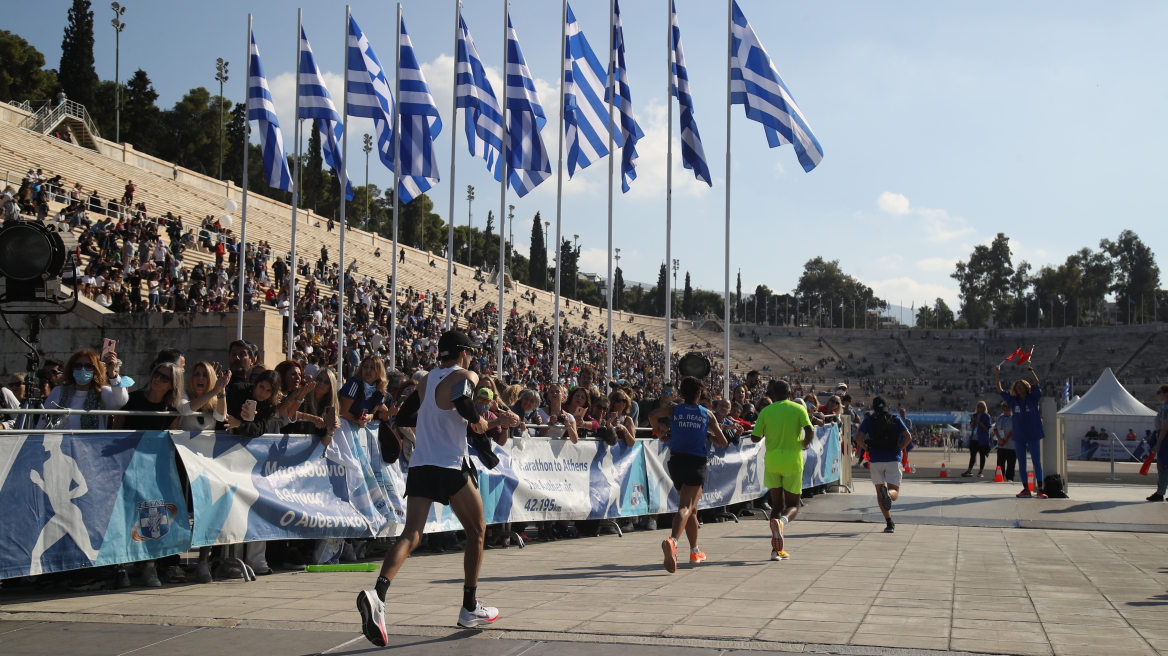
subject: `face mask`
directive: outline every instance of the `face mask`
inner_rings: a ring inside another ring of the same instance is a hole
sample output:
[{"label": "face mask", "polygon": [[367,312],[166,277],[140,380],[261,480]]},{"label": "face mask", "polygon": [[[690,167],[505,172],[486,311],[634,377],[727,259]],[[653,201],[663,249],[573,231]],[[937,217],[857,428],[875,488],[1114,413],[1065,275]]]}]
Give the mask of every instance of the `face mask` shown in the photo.
[{"label": "face mask", "polygon": [[86,369],[79,369],[73,371],[73,376],[78,385],[87,385],[94,379],[94,372]]}]

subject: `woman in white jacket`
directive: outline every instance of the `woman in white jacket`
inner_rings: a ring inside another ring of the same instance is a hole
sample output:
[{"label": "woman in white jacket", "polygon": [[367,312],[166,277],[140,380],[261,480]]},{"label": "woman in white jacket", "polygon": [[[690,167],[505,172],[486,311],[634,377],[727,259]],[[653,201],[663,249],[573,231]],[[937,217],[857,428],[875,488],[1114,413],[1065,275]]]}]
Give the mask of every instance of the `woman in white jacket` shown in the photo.
[{"label": "woman in white jacket", "polygon": [[[129,397],[128,390],[120,386],[119,364],[116,353],[111,351],[102,357],[92,350],[79,350],[71,356],[62,371],[62,384],[53,388],[46,399],[44,408],[51,409],[98,410],[118,410],[126,404]],[[56,428],[72,430],[105,430],[107,426],[107,417],[103,415],[76,414],[72,415],[46,415],[40,422],[39,428]]]}]

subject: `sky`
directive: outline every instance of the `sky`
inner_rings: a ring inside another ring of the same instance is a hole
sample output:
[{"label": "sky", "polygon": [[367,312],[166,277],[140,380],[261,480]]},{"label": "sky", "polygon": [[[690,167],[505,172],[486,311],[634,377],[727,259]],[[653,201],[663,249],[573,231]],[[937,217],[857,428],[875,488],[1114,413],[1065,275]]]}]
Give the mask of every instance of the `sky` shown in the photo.
[{"label": "sky", "polygon": [[[825,151],[822,164],[804,173],[791,146],[768,149],[763,129],[735,105],[731,113],[731,287],[740,269],[744,292],[761,283],[781,293],[795,288],[804,263],[817,255],[834,260],[892,304],[917,307],[938,297],[955,306],[959,298],[952,265],[1002,231],[1010,238],[1015,261],[1056,265],[1073,252],[1131,228],[1163,258],[1168,242],[1166,163],[1168,133],[1161,127],[1168,94],[1163,72],[1168,68],[1168,4],[1159,2],[903,2],[739,0],[740,7],[769,53]],[[166,108],[195,86],[214,88],[215,58],[231,61],[226,97],[243,100],[247,13],[254,13],[254,29],[284,131],[286,147],[291,151],[297,11],[294,4],[273,0],[129,2],[121,44],[121,77],[146,69]],[[726,188],[726,4],[717,0],[676,0],[696,114],[714,183],[710,188],[681,167],[675,104],[673,135],[673,256],[698,288],[722,290]],[[627,195],[620,192],[618,161],[613,202],[614,242],[626,280],[655,281],[665,254],[667,0],[627,0],[621,5],[633,110],[647,137],[638,143],[638,176]],[[454,130],[451,114],[455,0],[406,0],[403,16],[444,122],[437,144],[442,180],[430,193],[440,216],[449,216],[451,134],[457,134],[454,221],[468,222],[467,185],[474,185],[473,224],[481,228],[489,209],[499,214],[499,185],[467,150],[461,115]],[[511,17],[549,120],[542,133],[556,169],[560,4],[551,0],[512,0]],[[582,246],[581,270],[605,272],[607,266],[607,159],[563,179],[562,233]],[[319,0],[304,9],[304,26],[338,107],[341,95],[345,4]],[[69,0],[19,3],[5,12],[5,28],[27,38],[56,68]],[[499,93],[503,0],[465,0],[463,14]],[[556,229],[556,181],[554,176],[522,200],[509,191],[517,250],[525,253],[535,212]],[[393,67],[394,3],[356,1],[351,10],[384,64]],[[601,61],[607,59],[607,1],[577,0],[571,7]],[[102,79],[114,78],[113,11],[95,2],[96,65]],[[366,179],[360,140],[373,124],[350,118],[350,175],[358,185]],[[369,181],[387,189],[392,178],[372,156]]]}]

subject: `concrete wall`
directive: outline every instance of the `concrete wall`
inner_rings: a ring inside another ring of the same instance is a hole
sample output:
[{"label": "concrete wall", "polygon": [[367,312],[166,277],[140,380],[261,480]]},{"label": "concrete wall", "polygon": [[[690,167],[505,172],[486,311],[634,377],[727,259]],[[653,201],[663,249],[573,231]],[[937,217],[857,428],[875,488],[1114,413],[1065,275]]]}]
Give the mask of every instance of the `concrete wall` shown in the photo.
[{"label": "concrete wall", "polygon": [[[174,347],[184,351],[189,366],[198,360],[218,361],[226,365],[228,344],[235,339],[236,315],[227,313],[173,313],[101,314],[80,306],[78,312],[62,315],[43,315],[40,344],[43,357],[64,361],[76,350],[86,348],[99,351],[104,337],[118,340],[117,350],[125,365],[124,371],[139,381],[146,374],[145,369],[162,348]],[[281,318],[276,312],[247,312],[244,317],[244,338],[260,347],[262,361],[272,366],[282,361]],[[0,325],[0,375],[25,370],[28,349],[9,331]],[[29,316],[10,315],[9,319],[16,330],[26,337],[32,324]]]}]

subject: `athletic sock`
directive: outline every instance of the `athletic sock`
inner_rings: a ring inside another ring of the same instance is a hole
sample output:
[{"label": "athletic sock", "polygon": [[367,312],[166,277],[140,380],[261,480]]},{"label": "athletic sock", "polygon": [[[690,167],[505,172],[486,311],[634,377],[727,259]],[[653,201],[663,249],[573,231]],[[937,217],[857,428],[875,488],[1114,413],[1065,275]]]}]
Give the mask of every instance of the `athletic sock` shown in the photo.
[{"label": "athletic sock", "polygon": [[789,523],[789,519],[785,516],[779,516],[779,521],[782,525],[785,528],[788,523]]},{"label": "athletic sock", "polygon": [[379,576],[375,585],[375,591],[380,600],[384,602],[390,584],[390,580],[384,577]]},{"label": "athletic sock", "polygon": [[477,606],[477,601],[476,597],[477,593],[477,586],[475,587],[464,587],[463,607],[468,611],[473,612]]}]

